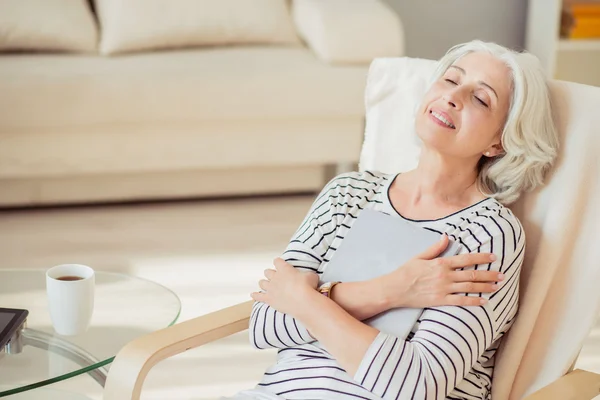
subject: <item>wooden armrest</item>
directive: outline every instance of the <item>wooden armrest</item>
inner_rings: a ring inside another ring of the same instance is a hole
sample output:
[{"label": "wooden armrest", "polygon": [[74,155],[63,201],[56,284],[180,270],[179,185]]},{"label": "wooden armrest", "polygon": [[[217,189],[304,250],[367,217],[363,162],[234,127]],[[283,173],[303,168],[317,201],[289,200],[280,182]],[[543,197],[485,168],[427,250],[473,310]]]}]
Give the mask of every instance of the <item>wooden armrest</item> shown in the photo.
[{"label": "wooden armrest", "polygon": [[160,361],[188,350],[244,330],[248,328],[250,315],[254,301],[246,302],[199,317],[144,336],[134,340],[120,350],[111,366],[104,390],[104,400],[138,400],[143,383],[150,369]]},{"label": "wooden armrest", "polygon": [[577,369],[567,374],[545,387],[524,398],[524,400],[588,400],[592,399],[600,394],[600,375],[587,371]]}]

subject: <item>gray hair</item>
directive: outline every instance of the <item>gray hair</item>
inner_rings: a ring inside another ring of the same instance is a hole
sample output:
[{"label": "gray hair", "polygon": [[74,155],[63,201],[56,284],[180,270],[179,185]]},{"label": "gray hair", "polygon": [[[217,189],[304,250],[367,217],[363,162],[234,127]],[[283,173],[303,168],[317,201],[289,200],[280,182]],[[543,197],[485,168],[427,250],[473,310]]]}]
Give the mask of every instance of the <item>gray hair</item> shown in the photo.
[{"label": "gray hair", "polygon": [[509,111],[502,131],[501,140],[505,153],[492,158],[482,157],[479,163],[479,171],[478,186],[480,191],[486,195],[495,198],[502,203],[509,204],[517,200],[522,192],[531,190],[542,184],[544,177],[556,158],[559,145],[558,134],[554,123],[550,100],[548,84],[538,59],[534,56],[525,52],[519,53],[494,43],[488,43],[477,40],[452,47],[440,60],[433,77],[433,81],[438,80],[452,64],[462,57],[473,52],[487,52],[506,64],[511,72],[512,84]]}]

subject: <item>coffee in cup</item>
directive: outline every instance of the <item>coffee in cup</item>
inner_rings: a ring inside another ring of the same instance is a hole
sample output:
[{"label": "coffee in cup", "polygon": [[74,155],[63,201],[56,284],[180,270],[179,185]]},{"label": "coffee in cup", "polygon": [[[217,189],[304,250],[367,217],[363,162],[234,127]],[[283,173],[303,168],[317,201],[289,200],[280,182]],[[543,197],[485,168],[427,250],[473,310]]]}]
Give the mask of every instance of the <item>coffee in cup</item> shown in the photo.
[{"label": "coffee in cup", "polygon": [[61,277],[55,278],[60,281],[73,281],[80,280],[84,279],[84,278],[77,276],[63,276]]}]

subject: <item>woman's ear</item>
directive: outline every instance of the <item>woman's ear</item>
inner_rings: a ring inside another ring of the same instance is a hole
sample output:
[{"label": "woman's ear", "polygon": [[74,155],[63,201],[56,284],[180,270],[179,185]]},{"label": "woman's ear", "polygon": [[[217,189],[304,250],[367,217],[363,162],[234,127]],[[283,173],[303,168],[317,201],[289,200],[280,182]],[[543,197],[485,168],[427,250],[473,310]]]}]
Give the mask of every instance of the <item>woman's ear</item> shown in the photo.
[{"label": "woman's ear", "polygon": [[483,154],[487,157],[495,157],[501,155],[503,155],[505,152],[503,148],[501,143],[497,143],[485,150]]},{"label": "woman's ear", "polygon": [[498,143],[492,146],[496,150],[497,154],[498,155],[502,155],[506,152],[505,151],[501,143],[501,142]]}]

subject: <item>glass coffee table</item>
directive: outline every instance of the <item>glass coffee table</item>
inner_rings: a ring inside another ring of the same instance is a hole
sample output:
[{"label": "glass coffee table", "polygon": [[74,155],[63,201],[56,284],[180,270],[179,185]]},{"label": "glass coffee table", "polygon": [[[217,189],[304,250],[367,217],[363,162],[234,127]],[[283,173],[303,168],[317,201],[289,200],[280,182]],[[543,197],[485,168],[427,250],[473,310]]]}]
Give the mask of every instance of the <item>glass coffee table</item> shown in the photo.
[{"label": "glass coffee table", "polygon": [[60,336],[54,332],[47,306],[45,282],[45,270],[16,270],[0,270],[0,307],[27,309],[29,314],[18,345],[12,343],[9,349],[0,349],[0,397],[6,396],[42,387],[63,380],[87,373],[103,387],[108,373],[108,367],[117,353],[125,344],[141,336],[170,326],[176,322],[181,309],[180,300],[172,291],[159,284],[143,279],[116,273],[96,272],[95,303],[90,329],[83,334],[75,336]]}]

